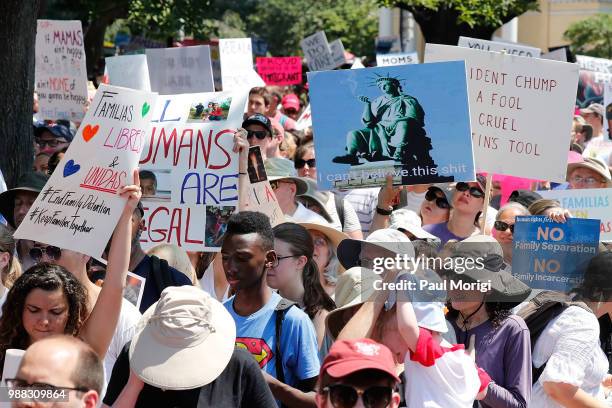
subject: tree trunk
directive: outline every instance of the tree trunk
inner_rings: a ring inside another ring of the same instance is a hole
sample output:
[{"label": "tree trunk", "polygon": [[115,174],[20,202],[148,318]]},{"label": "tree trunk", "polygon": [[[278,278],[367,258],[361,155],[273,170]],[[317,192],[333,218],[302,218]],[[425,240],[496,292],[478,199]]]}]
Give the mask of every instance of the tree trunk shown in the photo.
[{"label": "tree trunk", "polygon": [[0,109],[3,119],[0,128],[0,167],[9,188],[14,187],[19,176],[23,173],[32,169],[34,152],[32,123],[34,82],[36,22],[39,8],[39,0],[0,0],[0,67],[2,67],[2,81],[0,81]]},{"label": "tree trunk", "polygon": [[429,9],[409,7],[404,8],[413,13],[415,20],[419,25],[427,43],[433,43],[451,45],[457,45],[460,36],[465,36],[483,39],[490,40],[497,27],[480,26],[471,27],[466,24],[457,24],[459,14],[454,10],[448,9],[443,4],[436,12]]}]

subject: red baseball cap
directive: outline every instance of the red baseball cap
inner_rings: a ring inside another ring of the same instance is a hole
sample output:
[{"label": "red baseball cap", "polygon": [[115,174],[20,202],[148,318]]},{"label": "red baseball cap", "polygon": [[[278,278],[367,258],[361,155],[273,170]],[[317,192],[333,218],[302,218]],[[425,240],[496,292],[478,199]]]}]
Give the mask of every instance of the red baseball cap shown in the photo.
[{"label": "red baseball cap", "polygon": [[287,94],[282,98],[282,102],[281,103],[284,109],[294,108],[297,112],[300,108],[300,101],[297,95],[293,94]]},{"label": "red baseball cap", "polygon": [[394,361],[391,351],[384,345],[376,342],[370,339],[363,338],[361,339],[343,340],[337,341],[333,344],[323,362],[320,373],[321,378],[326,373],[330,376],[336,378],[341,378],[361,370],[372,369],[382,371],[388,374],[398,382],[401,382],[396,373]]}]

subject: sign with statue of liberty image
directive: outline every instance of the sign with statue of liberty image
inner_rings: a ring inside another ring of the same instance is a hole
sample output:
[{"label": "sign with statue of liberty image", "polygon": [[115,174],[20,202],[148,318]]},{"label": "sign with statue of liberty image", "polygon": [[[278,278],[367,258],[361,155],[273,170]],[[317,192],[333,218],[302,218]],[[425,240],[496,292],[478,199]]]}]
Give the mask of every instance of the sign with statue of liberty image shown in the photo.
[{"label": "sign with statue of liberty image", "polygon": [[392,174],[395,185],[406,185],[466,181],[475,180],[465,65],[464,61],[449,62],[349,70],[309,72],[308,76],[319,189],[368,187],[384,185],[387,174]]}]

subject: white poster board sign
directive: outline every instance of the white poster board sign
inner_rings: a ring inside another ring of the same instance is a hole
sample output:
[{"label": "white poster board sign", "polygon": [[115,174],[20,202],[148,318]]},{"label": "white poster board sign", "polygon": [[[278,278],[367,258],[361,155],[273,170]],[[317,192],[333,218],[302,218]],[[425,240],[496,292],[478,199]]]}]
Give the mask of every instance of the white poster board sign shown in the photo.
[{"label": "white poster board sign", "polygon": [[105,58],[105,67],[109,80],[110,85],[118,86],[146,91],[151,91],[151,87],[149,77],[149,73],[146,55],[139,54],[133,55],[124,55]]},{"label": "white poster board sign", "polygon": [[41,120],[64,120],[79,121],[83,119],[87,97],[87,76],[84,45],[84,38],[80,20],[38,20],[35,50],[35,88],[39,98],[39,111],[37,115]]},{"label": "white poster board sign", "polygon": [[219,39],[219,51],[223,91],[243,90],[245,89],[249,90],[253,87],[258,87],[265,86],[265,82],[261,79],[253,67],[252,47],[250,38],[241,38],[237,39]]},{"label": "white poster board sign", "polygon": [[198,45],[198,46],[163,48],[146,49],[146,56],[148,64],[152,90],[163,95],[172,94],[206,92],[215,92],[209,45]]},{"label": "white poster board sign", "polygon": [[334,61],[332,53],[324,31],[320,31],[303,39],[300,43],[302,49],[308,66],[310,71],[329,70],[333,69],[337,66]]},{"label": "white poster board sign", "polygon": [[576,55],[576,60],[579,65],[581,69],[608,74],[612,74],[612,60],[587,56],[580,55]]},{"label": "white poster board sign", "polygon": [[541,54],[541,49],[521,44],[515,43],[495,41],[490,41],[486,40],[460,36],[458,43],[458,47],[463,47],[487,51],[504,52],[511,55],[515,55],[527,57],[532,57],[539,58]]},{"label": "white poster board sign", "polygon": [[254,146],[249,148],[248,165],[248,174],[250,186],[249,191],[249,199],[244,210],[251,211],[256,211],[265,214],[269,219],[272,226],[273,227],[281,223],[285,222],[285,218],[274,192],[271,187],[267,177],[259,146]]},{"label": "white poster board sign", "polygon": [[567,154],[570,138],[569,132],[574,110],[579,69],[577,65],[534,58],[528,58],[444,45],[426,44],[425,62],[466,60],[473,145],[477,171],[527,178],[533,178],[535,174],[540,179],[558,182],[565,182],[567,163]]},{"label": "white poster board sign", "polygon": [[418,64],[419,62],[418,55],[415,51],[411,53],[403,53],[381,54],[377,54],[376,57],[377,66],[381,67],[386,66],[391,66],[409,64]]},{"label": "white poster board sign", "polygon": [[558,190],[553,190],[537,191],[543,198],[552,199],[559,201],[562,208],[569,210],[573,217],[595,219],[599,219],[601,223],[600,230],[600,240],[604,242],[608,242],[612,241],[612,189],[608,188],[600,189]]},{"label": "white poster board sign", "polygon": [[125,200],[116,194],[117,189],[133,182],[133,174],[144,146],[148,128],[156,102],[156,94],[101,84],[81,125],[63,158],[30,209],[25,218],[15,233],[16,238],[34,240],[100,258],[125,206]]},{"label": "white poster board sign", "polygon": [[298,120],[296,124],[296,130],[301,131],[306,129],[307,128],[312,126],[312,120],[310,104],[303,110],[303,111]]},{"label": "white poster board sign", "polygon": [[244,88],[241,92],[226,92],[187,94],[160,96],[158,102],[140,161],[140,169],[153,171],[158,180],[169,182],[156,197],[143,201],[145,208],[145,229],[141,237],[141,245],[146,249],[161,243],[175,244],[189,251],[220,251],[218,240],[225,230],[225,223],[238,204],[238,154],[232,151],[234,131],[241,125],[249,89]]}]

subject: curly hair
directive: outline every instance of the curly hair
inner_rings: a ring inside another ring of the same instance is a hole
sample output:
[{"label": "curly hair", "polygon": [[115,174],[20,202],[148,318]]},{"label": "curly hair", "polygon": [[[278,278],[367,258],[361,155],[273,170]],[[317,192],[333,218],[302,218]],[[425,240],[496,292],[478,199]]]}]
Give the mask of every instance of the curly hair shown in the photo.
[{"label": "curly hair", "polygon": [[87,298],[87,292],[84,286],[69,272],[64,268],[58,265],[46,263],[40,263],[31,267],[16,280],[7,295],[6,300],[2,307],[2,319],[0,319],[0,368],[4,363],[6,350],[10,348],[25,349],[30,345],[30,338],[23,325],[22,317],[26,299],[29,293],[36,288],[48,291],[62,290],[67,299],[68,307],[68,320],[64,329],[64,334],[77,336],[88,315]]},{"label": "curly hair", "polygon": [[286,222],[278,225],[273,228],[274,238],[289,244],[291,254],[297,256],[306,256],[307,262],[302,272],[302,281],[304,288],[304,294],[303,301],[304,305],[304,311],[312,320],[320,310],[325,310],[330,311],[335,309],[335,303],[322,287],[319,276],[318,268],[313,258],[314,250],[314,244],[311,236],[307,230],[303,226],[293,223]]},{"label": "curly hair", "polygon": [[[511,303],[485,301],[484,306],[487,313],[488,317],[492,324],[495,329],[499,328],[503,323],[512,313],[512,308],[516,305]],[[458,311],[452,307],[450,301],[446,305],[448,310],[447,319],[452,320],[456,319],[459,315],[459,311]]]}]

